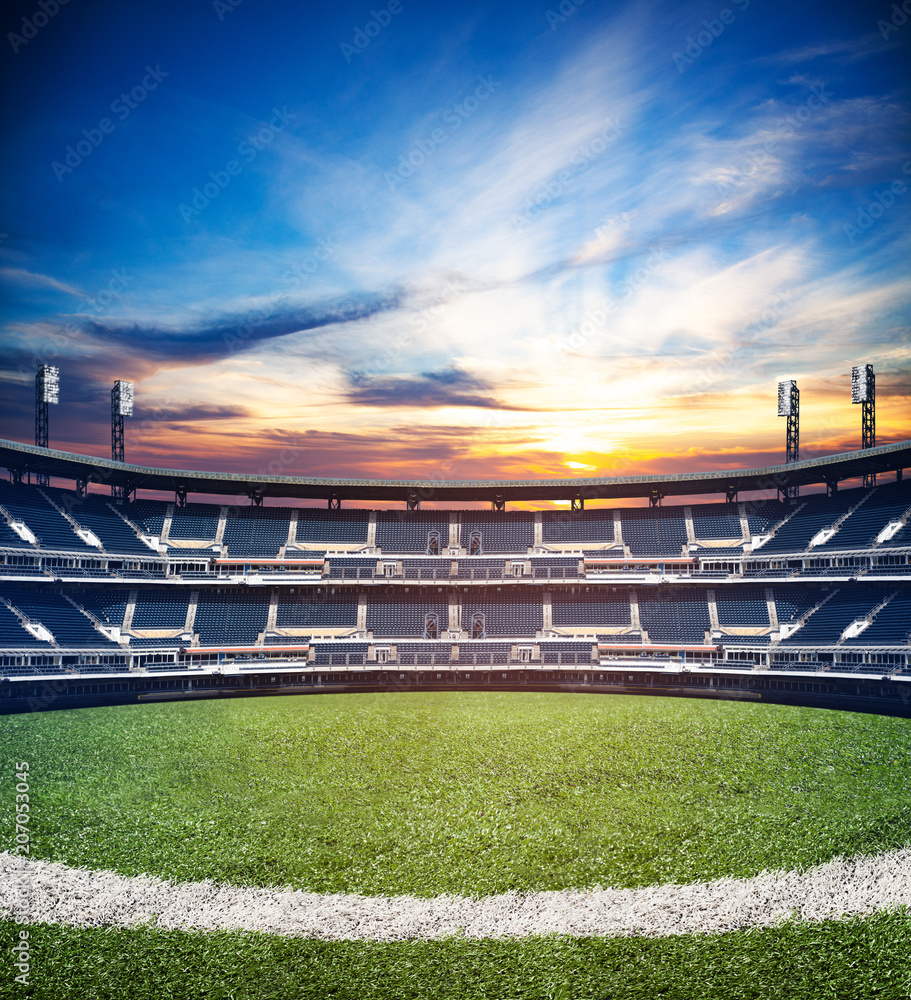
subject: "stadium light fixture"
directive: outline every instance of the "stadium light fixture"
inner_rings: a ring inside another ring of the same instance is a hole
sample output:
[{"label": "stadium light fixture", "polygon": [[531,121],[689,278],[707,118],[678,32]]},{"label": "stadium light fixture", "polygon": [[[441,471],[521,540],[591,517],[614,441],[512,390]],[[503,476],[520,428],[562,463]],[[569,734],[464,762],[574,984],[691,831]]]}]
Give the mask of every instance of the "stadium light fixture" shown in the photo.
[{"label": "stadium light fixture", "polygon": [[[116,380],[111,391],[112,460],[121,462],[125,461],[124,432],[124,416],[133,415],[134,385],[131,381]],[[132,491],[126,487],[118,485],[111,485],[111,497],[118,503],[122,503]]]},{"label": "stadium light fixture", "polygon": [[59,369],[53,366],[41,365],[38,370],[36,378],[36,387],[41,401],[50,404],[59,404]]},{"label": "stadium light fixture", "polygon": [[[37,446],[45,448],[49,447],[49,404],[59,404],[59,369],[53,366],[43,365],[37,369],[35,385],[36,395],[35,442]],[[45,473],[37,473],[37,482],[39,486],[49,486],[49,476]]]},{"label": "stadium light fixture", "polygon": [[[787,417],[786,456],[786,464],[799,461],[799,390],[795,380],[778,382],[778,416]],[[799,487],[793,486],[788,486],[779,490],[782,498],[795,499],[799,496]]]},{"label": "stadium light fixture", "polygon": [[791,380],[789,381],[783,381],[778,383],[778,416],[791,417],[794,405],[794,394],[797,389],[796,381]]},{"label": "stadium light fixture", "polygon": [[852,403],[856,404],[866,402],[873,394],[875,379],[872,365],[868,364],[863,366],[856,366],[852,368]]},{"label": "stadium light fixture", "polygon": [[112,390],[112,402],[116,407],[117,414],[123,416],[129,416],[133,414],[134,392],[134,383],[117,379]]},{"label": "stadium light fixture", "polygon": [[[862,366],[856,366],[852,368],[852,404],[862,404],[862,449],[874,448],[876,442],[875,423],[875,377],[872,364],[866,364]],[[864,474],[864,486],[871,488],[876,485],[876,472]]]}]

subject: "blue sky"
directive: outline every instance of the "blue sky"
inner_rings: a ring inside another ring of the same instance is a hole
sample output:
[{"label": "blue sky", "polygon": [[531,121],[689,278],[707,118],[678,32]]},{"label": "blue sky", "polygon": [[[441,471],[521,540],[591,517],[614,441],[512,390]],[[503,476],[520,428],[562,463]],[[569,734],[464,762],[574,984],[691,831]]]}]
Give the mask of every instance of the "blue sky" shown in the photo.
[{"label": "blue sky", "polygon": [[109,387],[116,377],[136,381],[136,414],[127,426],[127,458],[169,466],[334,475],[468,477],[583,475],[756,465],[782,459],[784,426],[775,413],[775,382],[796,377],[801,388],[803,457],[859,448],[860,415],[849,399],[850,366],[871,361],[877,371],[879,442],[909,437],[909,213],[911,206],[908,55],[911,19],[887,3],[530,3],[310,3],[38,3],[5,11],[0,277],[3,294],[0,435],[33,440],[32,371],[42,362],[61,369],[61,403],[51,414],[51,445],[109,455]]}]

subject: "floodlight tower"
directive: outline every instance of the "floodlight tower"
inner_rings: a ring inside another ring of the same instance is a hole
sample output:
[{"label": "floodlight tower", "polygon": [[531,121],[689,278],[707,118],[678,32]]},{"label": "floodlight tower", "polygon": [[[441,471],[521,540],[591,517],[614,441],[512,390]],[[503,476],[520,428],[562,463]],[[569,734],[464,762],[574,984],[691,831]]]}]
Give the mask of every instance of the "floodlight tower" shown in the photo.
[{"label": "floodlight tower", "polygon": [[[132,382],[116,380],[111,391],[112,460],[124,462],[124,416],[133,415],[133,408],[134,386]],[[120,504],[126,499],[127,489],[123,486],[111,485],[112,498]]]},{"label": "floodlight tower", "polygon": [[[862,449],[874,448],[876,443],[875,416],[875,377],[871,363],[863,366],[856,366],[852,368],[852,404],[862,403]],[[876,472],[865,474],[863,480],[864,486],[870,488],[876,486]]]},{"label": "floodlight tower", "polygon": [[[795,380],[778,382],[778,416],[785,416],[787,420],[786,463],[790,464],[799,460],[799,390]],[[779,491],[783,498],[794,499],[799,496],[799,487],[789,486]]]},{"label": "floodlight tower", "polygon": [[[49,404],[57,404],[59,400],[59,368],[42,364],[37,370],[35,386],[36,392],[35,441],[37,446],[47,448],[49,440]],[[47,473],[37,473],[37,482],[39,486],[49,486],[49,477]]]}]

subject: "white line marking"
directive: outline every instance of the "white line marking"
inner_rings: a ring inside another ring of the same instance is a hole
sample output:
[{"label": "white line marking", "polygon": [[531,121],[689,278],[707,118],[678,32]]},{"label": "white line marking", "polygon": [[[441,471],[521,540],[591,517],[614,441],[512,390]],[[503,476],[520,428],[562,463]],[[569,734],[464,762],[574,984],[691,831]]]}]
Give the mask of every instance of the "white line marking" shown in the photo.
[{"label": "white line marking", "polygon": [[163,929],[261,931],[283,935],[330,940],[371,940],[440,939],[457,933],[474,939],[523,937],[550,934],[577,936],[660,936],[769,926],[789,918],[810,922],[911,906],[911,848],[872,856],[835,860],[804,871],[773,871],[748,879],[723,878],[712,882],[621,890],[566,890],[472,898],[448,895],[426,898],[407,896],[376,897],[235,886],[210,882],[172,883],[148,876],[130,877],[0,853],[0,916],[23,923],[53,923],[87,927],[107,926],[128,927],[145,921]]}]

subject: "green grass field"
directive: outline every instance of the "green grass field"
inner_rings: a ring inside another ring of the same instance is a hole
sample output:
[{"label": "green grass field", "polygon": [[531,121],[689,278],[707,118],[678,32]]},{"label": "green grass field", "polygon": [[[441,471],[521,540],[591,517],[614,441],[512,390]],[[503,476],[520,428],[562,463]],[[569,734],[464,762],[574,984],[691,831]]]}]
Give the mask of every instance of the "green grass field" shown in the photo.
[{"label": "green grass field", "polygon": [[[449,693],[319,696],[149,705],[17,716],[3,719],[0,794],[13,801],[13,759],[30,761],[34,856],[130,874],[373,894],[474,894],[600,886],[626,887],[752,875],[769,868],[791,868],[911,844],[911,725],[907,720],[754,704],[581,695]],[[546,939],[505,942],[461,941],[383,945],[289,941],[252,934],[201,936],[174,932],[41,929],[36,955],[47,952],[44,974],[85,988],[36,996],[146,996],[94,984],[160,966],[161,996],[391,997],[908,996],[908,982],[887,972],[896,957],[911,968],[911,920],[902,915],[723,935],[640,941]],[[817,992],[780,992],[783,976],[804,976]],[[194,976],[211,977],[212,993],[188,987]],[[102,973],[102,956],[117,953],[119,971]],[[4,843],[11,846],[10,808],[1,812]],[[466,982],[452,970],[478,969]],[[342,984],[330,993],[331,974]]]}]

